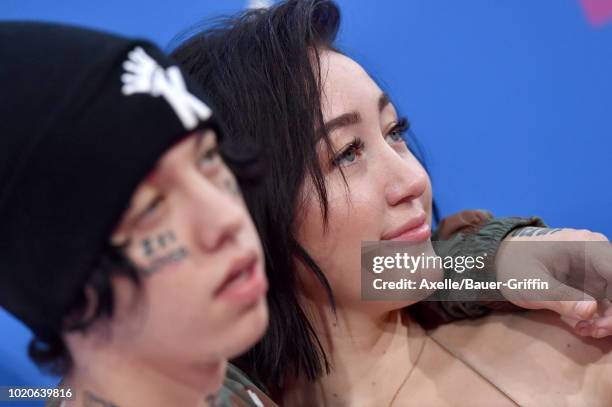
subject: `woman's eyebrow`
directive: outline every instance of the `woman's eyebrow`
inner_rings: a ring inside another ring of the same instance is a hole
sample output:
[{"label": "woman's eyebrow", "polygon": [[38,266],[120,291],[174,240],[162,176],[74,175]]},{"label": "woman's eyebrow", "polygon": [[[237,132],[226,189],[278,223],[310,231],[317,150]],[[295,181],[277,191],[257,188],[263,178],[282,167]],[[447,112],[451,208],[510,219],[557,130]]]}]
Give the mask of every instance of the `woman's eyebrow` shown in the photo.
[{"label": "woman's eyebrow", "polygon": [[384,93],[382,93],[379,98],[378,104],[379,112],[383,112],[382,111],[386,106],[390,104],[390,100],[388,96]]},{"label": "woman's eyebrow", "polygon": [[[335,130],[344,127],[360,123],[361,119],[360,113],[356,111],[352,111],[340,115],[328,121],[323,125],[328,134],[331,134]],[[380,112],[388,105],[391,103],[389,97],[383,92],[378,99],[378,107]]]},{"label": "woman's eyebrow", "polygon": [[335,130],[339,128],[357,124],[361,122],[361,115],[355,111],[351,111],[353,112],[348,112],[340,115],[326,122],[324,126],[328,134],[331,134]]}]

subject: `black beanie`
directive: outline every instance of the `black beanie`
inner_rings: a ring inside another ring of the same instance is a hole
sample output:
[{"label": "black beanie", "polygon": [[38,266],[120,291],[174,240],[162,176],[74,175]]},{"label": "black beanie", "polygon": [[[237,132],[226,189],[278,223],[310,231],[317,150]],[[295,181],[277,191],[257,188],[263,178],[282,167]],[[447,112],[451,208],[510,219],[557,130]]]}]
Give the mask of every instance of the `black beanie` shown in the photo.
[{"label": "black beanie", "polygon": [[155,45],[81,28],[60,25],[25,22],[5,22],[0,25],[0,304],[43,338],[59,333],[66,312],[87,280],[137,186],[167,149],[197,128],[210,127],[218,129],[199,91]]}]

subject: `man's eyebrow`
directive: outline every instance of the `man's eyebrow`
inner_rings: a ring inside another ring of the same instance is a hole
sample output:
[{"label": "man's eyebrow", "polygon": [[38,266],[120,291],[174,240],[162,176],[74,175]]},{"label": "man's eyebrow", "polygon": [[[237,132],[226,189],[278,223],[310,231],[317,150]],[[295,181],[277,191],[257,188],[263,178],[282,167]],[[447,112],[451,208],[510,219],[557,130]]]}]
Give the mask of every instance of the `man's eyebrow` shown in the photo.
[{"label": "man's eyebrow", "polygon": [[361,122],[361,115],[357,112],[353,111],[353,112],[344,113],[326,122],[324,126],[328,134],[339,128],[352,125],[357,124]]},{"label": "man's eyebrow", "polygon": [[382,111],[385,107],[391,103],[389,97],[384,93],[383,92],[379,98],[378,105],[379,111]]},{"label": "man's eyebrow", "polygon": [[197,132],[194,146],[196,150],[197,151],[198,151],[204,139],[210,132],[205,129],[202,129]]}]

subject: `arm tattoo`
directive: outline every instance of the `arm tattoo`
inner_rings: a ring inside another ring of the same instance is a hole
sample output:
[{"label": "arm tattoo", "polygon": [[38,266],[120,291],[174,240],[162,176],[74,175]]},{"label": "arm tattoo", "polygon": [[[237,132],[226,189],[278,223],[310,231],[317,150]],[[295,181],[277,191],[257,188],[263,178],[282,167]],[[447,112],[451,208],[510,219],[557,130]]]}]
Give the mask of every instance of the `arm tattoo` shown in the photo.
[{"label": "arm tattoo", "polygon": [[117,405],[102,398],[88,391],[85,391],[84,396],[84,404],[83,402],[84,407],[118,407]]},{"label": "arm tattoo", "polygon": [[516,237],[523,237],[540,236],[553,234],[562,230],[561,228],[552,228],[530,227],[521,228],[514,230],[511,234],[511,236]]}]

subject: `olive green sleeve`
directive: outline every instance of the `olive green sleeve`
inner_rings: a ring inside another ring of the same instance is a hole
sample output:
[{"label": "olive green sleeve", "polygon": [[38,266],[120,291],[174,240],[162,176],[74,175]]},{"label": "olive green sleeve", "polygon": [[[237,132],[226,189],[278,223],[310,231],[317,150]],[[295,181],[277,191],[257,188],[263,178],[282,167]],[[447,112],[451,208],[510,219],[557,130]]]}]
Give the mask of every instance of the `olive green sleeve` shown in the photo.
[{"label": "olive green sleeve", "polygon": [[[494,218],[488,211],[464,211],[443,221],[432,237],[432,241],[444,240],[443,244],[436,246],[437,254],[442,257],[449,256],[479,256],[486,253],[488,259],[486,272],[475,270],[466,270],[462,273],[458,273],[451,269],[444,269],[444,278],[454,281],[468,278],[477,281],[495,281],[494,258],[503,239],[515,229],[529,226],[540,227],[546,227],[545,223],[538,217],[516,217]],[[457,290],[444,290],[435,294],[438,301],[424,301],[410,307],[410,311],[420,322],[429,327],[460,319],[481,317],[493,310],[515,311],[520,309],[505,300],[499,292],[496,300],[474,301],[457,300],[456,296]]]}]

